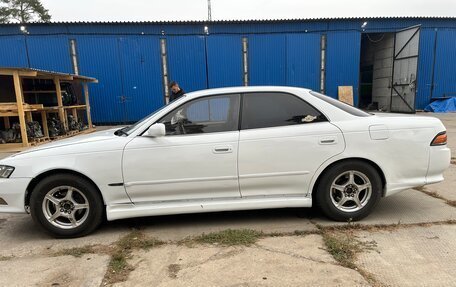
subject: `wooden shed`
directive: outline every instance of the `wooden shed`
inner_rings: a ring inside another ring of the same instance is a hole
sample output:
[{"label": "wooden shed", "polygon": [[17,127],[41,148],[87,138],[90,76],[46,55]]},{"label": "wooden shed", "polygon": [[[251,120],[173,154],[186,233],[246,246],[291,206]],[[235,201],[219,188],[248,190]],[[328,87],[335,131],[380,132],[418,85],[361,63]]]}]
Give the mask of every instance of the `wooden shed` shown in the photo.
[{"label": "wooden shed", "polygon": [[98,83],[97,79],[85,76],[26,68],[0,68],[0,119],[0,151],[17,151],[35,145],[70,136],[94,131],[91,119],[88,83]]}]

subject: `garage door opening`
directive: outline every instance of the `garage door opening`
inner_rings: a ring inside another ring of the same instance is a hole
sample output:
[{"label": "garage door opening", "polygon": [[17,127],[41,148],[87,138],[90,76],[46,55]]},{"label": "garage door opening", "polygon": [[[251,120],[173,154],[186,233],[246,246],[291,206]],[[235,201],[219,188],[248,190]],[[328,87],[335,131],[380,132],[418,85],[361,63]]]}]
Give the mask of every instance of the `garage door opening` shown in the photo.
[{"label": "garage door opening", "polygon": [[391,83],[393,67],[394,43],[394,33],[364,33],[361,37],[361,49],[360,72],[360,95],[359,104],[360,108],[371,110],[389,111],[390,107],[391,91]]},{"label": "garage door opening", "polygon": [[417,74],[419,47],[420,26],[415,26],[392,33],[363,33],[361,39],[360,80],[360,95],[359,106],[365,109],[392,112],[415,113],[415,102],[417,79]]}]

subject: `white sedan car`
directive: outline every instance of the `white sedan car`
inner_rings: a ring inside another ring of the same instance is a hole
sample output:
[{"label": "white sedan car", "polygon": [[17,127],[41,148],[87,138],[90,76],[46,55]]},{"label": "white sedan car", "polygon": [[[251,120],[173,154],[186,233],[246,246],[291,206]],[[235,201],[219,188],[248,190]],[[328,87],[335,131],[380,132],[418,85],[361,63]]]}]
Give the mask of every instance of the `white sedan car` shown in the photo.
[{"label": "white sedan car", "polygon": [[437,118],[386,114],[372,115],[326,96],[306,89],[286,87],[237,87],[199,91],[187,94],[135,124],[125,128],[108,130],[40,146],[12,156],[0,161],[0,212],[20,213],[29,212],[34,220],[46,230],[58,237],[74,237],[88,234],[99,226],[105,214],[108,220],[158,215],[272,208],[307,207],[317,204],[327,216],[337,221],[358,220],[368,215],[382,198],[406,189],[442,181],[442,174],[450,163],[450,151],[446,144],[447,138],[444,125]]}]

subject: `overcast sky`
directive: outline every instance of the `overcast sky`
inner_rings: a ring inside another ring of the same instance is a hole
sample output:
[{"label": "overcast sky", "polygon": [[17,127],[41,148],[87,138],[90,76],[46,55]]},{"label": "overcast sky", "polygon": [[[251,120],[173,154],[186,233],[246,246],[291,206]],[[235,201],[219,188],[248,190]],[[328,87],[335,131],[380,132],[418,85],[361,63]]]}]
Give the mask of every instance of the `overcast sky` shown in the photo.
[{"label": "overcast sky", "polygon": [[[384,16],[451,16],[456,17],[456,0],[364,0],[280,0],[276,1],[258,0],[212,0],[212,20],[255,19],[279,19],[333,17],[361,17]],[[53,21],[132,21],[183,20],[207,20],[207,0],[41,0],[45,7],[50,10]]]}]

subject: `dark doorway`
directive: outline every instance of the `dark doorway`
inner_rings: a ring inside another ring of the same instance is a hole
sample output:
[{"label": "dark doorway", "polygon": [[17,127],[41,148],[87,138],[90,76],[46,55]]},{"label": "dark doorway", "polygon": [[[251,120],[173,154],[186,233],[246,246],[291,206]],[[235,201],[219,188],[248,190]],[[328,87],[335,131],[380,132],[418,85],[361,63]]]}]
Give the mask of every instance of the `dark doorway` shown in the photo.
[{"label": "dark doorway", "polygon": [[393,69],[394,41],[394,33],[363,33],[361,37],[360,81],[360,90],[359,107],[363,109],[385,111],[390,111],[391,89],[391,81]]}]

